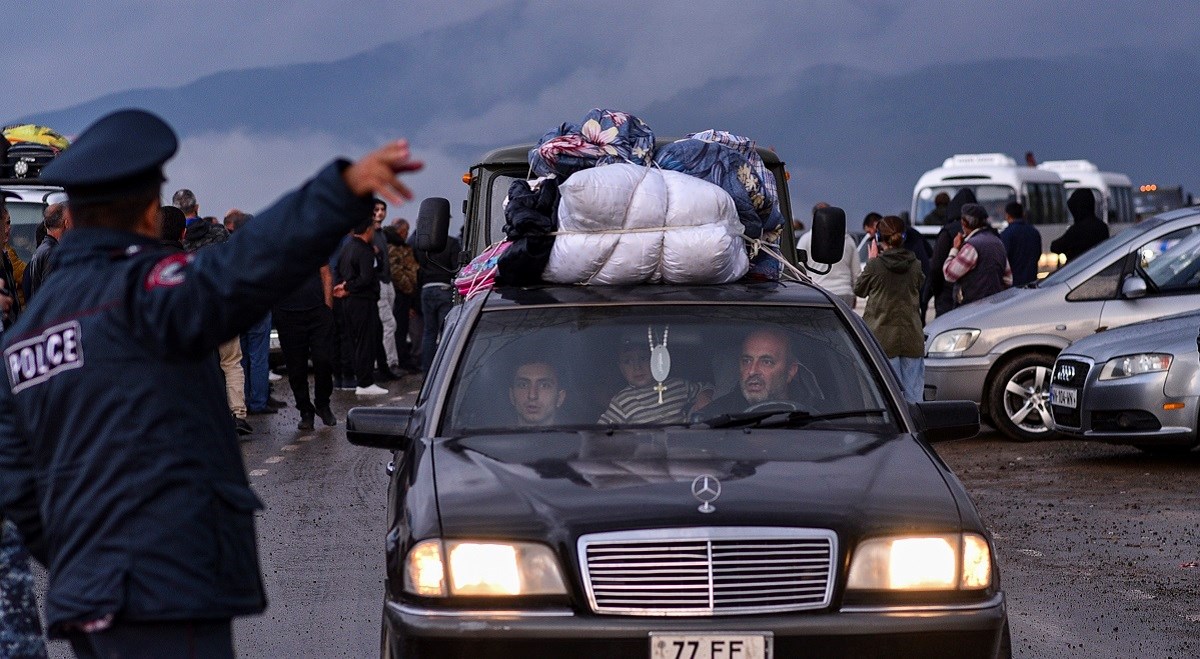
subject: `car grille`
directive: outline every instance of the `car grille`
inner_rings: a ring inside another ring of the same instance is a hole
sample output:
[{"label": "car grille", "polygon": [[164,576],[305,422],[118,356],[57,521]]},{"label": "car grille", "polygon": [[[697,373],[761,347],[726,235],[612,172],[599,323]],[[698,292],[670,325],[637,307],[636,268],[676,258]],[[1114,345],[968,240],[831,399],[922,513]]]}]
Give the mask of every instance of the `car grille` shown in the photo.
[{"label": "car grille", "polygon": [[1052,405],[1051,410],[1056,424],[1067,427],[1077,429],[1081,427],[1081,415],[1083,387],[1086,382],[1091,365],[1087,362],[1070,359],[1058,359],[1055,364],[1051,381],[1051,386],[1067,387],[1077,389],[1077,406],[1073,408]]},{"label": "car grille", "polygon": [[831,600],[837,536],[829,530],[718,527],[593,534],[580,538],[579,545],[584,581],[592,609],[598,613],[675,616],[720,615],[804,610],[826,608]]}]

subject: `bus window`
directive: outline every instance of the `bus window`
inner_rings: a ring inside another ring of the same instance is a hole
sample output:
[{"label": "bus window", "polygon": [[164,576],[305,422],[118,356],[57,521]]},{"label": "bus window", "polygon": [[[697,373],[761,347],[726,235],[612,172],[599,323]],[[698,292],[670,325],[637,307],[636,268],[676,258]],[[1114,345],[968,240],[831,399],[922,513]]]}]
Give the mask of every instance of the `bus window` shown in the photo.
[{"label": "bus window", "polygon": [[1027,183],[1025,186],[1025,193],[1026,221],[1031,224],[1038,224],[1043,223],[1042,219],[1045,215],[1046,204],[1048,200],[1044,198],[1042,186],[1035,183]]},{"label": "bus window", "polygon": [[966,188],[971,190],[976,197],[977,203],[984,206],[991,221],[996,222],[1002,222],[1004,217],[1004,210],[1007,203],[1018,200],[1016,191],[1012,187],[1005,185],[987,184],[983,185],[973,184],[966,185],[953,185],[935,186],[921,190],[917,199],[917,206],[914,221],[919,222],[934,209],[934,199],[938,193],[945,192],[953,198],[959,190]]},{"label": "bus window", "polygon": [[1110,215],[1108,219],[1110,223],[1119,223],[1124,224],[1133,223],[1135,219],[1133,209],[1132,188],[1123,186],[1110,187],[1112,198],[1110,209]]}]

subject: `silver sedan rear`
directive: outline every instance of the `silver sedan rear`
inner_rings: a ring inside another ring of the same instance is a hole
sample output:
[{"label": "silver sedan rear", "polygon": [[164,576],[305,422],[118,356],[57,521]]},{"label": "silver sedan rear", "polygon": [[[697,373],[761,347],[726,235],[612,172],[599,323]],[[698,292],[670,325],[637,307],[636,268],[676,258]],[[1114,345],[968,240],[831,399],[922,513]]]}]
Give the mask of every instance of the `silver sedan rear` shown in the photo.
[{"label": "silver sedan rear", "polygon": [[1200,408],[1200,355],[1197,351],[1200,313],[1192,312],[1114,329],[1080,340],[1062,352],[1055,363],[1050,384],[1050,404],[1054,428],[1070,437],[1134,446],[1150,452],[1165,453],[1189,451],[1200,442],[1197,430]]}]

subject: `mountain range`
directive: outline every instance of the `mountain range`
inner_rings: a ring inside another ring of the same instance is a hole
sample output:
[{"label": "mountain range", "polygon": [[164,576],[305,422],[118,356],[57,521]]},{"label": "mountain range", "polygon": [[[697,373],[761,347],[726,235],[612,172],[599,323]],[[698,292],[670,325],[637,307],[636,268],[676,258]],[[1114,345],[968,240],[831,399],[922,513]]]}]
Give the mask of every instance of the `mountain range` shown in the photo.
[{"label": "mountain range", "polygon": [[144,107],[165,116],[185,139],[200,140],[233,132],[250,139],[303,141],[310,136],[333,136],[333,142],[362,149],[392,135],[409,135],[418,148],[437,153],[433,193],[461,197],[460,173],[487,149],[534,139],[563,121],[577,121],[590,107],[611,107],[637,113],[662,137],[716,127],[747,135],[776,150],[789,165],[793,203],[798,209],[821,199],[845,207],[853,219],[870,210],[894,212],[906,209],[917,177],[954,153],[1006,152],[1021,162],[1027,150],[1044,160],[1087,158],[1105,170],[1127,173],[1135,180],[1200,190],[1200,146],[1194,142],[1200,57],[1182,50],[1098,49],[1090,54],[1048,58],[1021,57],[942,64],[891,75],[829,64],[775,75],[758,67],[745,74],[675,86],[682,90],[664,95],[642,93],[635,87],[591,87],[586,98],[562,92],[592,78],[610,80],[620,54],[618,45],[564,34],[546,34],[549,43],[523,49],[513,36],[524,17],[518,12],[496,11],[475,19],[335,61],[221,72],[171,89],[133,88],[76,105],[20,118],[74,134],[103,113],[119,107]]}]

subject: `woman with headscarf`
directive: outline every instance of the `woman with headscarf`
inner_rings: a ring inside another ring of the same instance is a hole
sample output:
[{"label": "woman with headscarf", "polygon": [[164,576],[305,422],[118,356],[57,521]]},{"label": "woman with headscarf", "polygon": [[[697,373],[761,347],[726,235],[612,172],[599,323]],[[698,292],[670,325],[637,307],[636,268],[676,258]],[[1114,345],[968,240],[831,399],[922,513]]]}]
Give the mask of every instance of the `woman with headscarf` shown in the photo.
[{"label": "woman with headscarf", "polygon": [[1064,254],[1069,262],[1109,237],[1109,227],[1096,216],[1095,209],[1096,200],[1093,192],[1085,188],[1078,188],[1070,195],[1067,204],[1074,221],[1061,237],[1051,242],[1050,246],[1051,252]]},{"label": "woman with headscarf", "polygon": [[914,253],[903,246],[905,227],[903,220],[896,216],[886,216],[879,222],[877,230],[878,240],[871,248],[868,262],[854,287],[855,295],[867,298],[864,320],[875,335],[902,383],[906,400],[914,404],[922,400],[924,384],[924,342],[921,319],[916,307],[924,279],[920,262]]},{"label": "woman with headscarf", "polygon": [[928,300],[933,299],[936,314],[940,316],[954,308],[955,304],[952,286],[947,286],[942,271],[942,267],[953,246],[954,237],[961,232],[962,209],[965,204],[976,203],[976,197],[971,189],[963,188],[958,191],[951,200],[946,213],[946,222],[937,237],[935,246],[930,261],[930,271],[920,304],[922,322],[924,321]]}]

